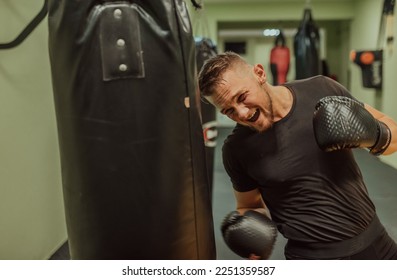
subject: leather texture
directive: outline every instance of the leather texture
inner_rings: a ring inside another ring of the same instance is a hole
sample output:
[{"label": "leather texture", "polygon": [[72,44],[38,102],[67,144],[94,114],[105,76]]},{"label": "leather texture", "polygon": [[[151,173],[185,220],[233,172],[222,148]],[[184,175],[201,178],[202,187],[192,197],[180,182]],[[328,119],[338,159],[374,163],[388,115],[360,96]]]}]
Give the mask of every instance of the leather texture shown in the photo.
[{"label": "leather texture", "polygon": [[226,216],[221,226],[221,231],[225,242],[232,251],[243,258],[249,258],[251,254],[261,257],[261,259],[268,259],[271,255],[275,243],[277,238],[277,228],[275,224],[272,220],[256,211],[250,210],[244,213],[244,215],[240,215],[238,211],[233,211]]},{"label": "leather texture", "polygon": [[100,1],[94,0],[49,0],[49,49],[61,161],[65,211],[71,259],[216,259],[211,201],[206,170],[204,144],[198,100],[196,81],[195,46],[187,8],[183,0]]},{"label": "leather texture", "polygon": [[378,127],[377,120],[364,108],[363,104],[356,100],[347,97],[339,96],[332,96],[323,98],[317,103],[314,114],[313,124],[316,140],[320,148],[326,151],[331,151],[350,148],[365,147],[370,148],[376,144],[378,137]]}]

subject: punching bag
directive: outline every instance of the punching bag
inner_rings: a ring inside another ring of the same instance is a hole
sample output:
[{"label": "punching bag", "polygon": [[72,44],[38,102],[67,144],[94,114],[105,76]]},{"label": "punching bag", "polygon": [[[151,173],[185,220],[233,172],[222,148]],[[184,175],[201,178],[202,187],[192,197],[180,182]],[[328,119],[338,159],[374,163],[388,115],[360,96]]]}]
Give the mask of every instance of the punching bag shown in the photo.
[{"label": "punching bag", "polygon": [[297,32],[294,38],[294,51],[295,59],[296,79],[301,79],[318,75],[322,73],[321,67],[320,46],[320,37],[318,29],[312,17],[310,9],[304,9],[304,15]]},{"label": "punching bag", "polygon": [[[202,123],[207,167],[207,171],[208,175],[211,194],[212,194],[213,183],[214,161],[214,156],[216,144],[217,135],[218,135],[217,129],[216,114],[216,110],[214,106],[202,99],[201,105]],[[199,72],[203,65],[206,60],[216,55],[217,54],[217,50],[211,39],[204,37],[195,37],[196,54],[196,58],[197,72]]]},{"label": "punching bag", "polygon": [[49,0],[49,45],[55,108],[57,117],[65,210],[71,259],[214,259],[216,255],[208,180],[206,174],[205,153],[198,104],[195,68],[195,47],[186,5],[182,0],[138,0],[134,1],[62,0]]},{"label": "punching bag", "polygon": [[280,34],[276,38],[275,42],[275,46],[271,49],[270,58],[270,65],[271,71],[273,78],[273,85],[278,85],[282,84],[286,82],[286,78],[289,70],[290,58],[290,52],[288,47],[286,47],[285,38],[281,30],[280,29]]}]

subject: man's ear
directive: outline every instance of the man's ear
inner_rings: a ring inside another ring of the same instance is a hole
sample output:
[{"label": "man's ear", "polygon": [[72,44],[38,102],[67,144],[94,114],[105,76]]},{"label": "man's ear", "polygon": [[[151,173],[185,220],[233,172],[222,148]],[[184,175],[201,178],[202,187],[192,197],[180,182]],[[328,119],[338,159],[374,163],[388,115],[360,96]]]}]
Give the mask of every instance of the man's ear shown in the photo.
[{"label": "man's ear", "polygon": [[262,64],[255,64],[253,70],[254,70],[254,74],[258,77],[260,83],[263,84],[266,80],[266,73]]}]

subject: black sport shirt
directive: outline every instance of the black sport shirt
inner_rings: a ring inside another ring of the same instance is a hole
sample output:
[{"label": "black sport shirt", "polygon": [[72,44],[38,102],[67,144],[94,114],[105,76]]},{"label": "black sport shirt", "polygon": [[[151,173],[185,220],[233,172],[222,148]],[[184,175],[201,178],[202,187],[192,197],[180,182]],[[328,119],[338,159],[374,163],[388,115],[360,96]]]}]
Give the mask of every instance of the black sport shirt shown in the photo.
[{"label": "black sport shirt", "polygon": [[345,240],[357,235],[363,231],[371,221],[375,213],[375,208],[369,197],[362,175],[351,150],[346,150],[331,152],[324,152],[318,148],[314,136],[312,122],[315,105],[319,99],[325,96],[339,95],[352,97],[348,91],[340,84],[324,76],[317,76],[312,78],[291,82],[284,85],[293,93],[293,105],[289,113],[282,119],[274,124],[272,128],[264,132],[260,133],[241,125],[236,125],[232,133],[227,138],[223,146],[223,161],[225,169],[229,175],[236,191],[243,192],[259,188],[273,219],[278,225],[279,231],[288,239],[304,242],[329,242]]}]

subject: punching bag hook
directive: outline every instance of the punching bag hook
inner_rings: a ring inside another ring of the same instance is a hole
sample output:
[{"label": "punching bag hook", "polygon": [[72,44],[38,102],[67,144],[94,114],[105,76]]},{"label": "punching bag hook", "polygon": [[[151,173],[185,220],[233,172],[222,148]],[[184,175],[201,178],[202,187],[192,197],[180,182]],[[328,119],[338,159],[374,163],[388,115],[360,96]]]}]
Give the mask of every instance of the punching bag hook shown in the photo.
[{"label": "punching bag hook", "polygon": [[191,0],[192,4],[195,8],[196,9],[202,9],[202,3],[199,3],[195,0]]},{"label": "punching bag hook", "polygon": [[275,40],[275,46],[282,46],[284,47],[286,43],[285,37],[281,29],[280,30],[279,36],[278,34]]}]

